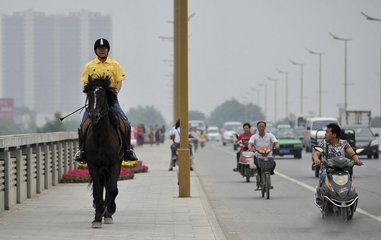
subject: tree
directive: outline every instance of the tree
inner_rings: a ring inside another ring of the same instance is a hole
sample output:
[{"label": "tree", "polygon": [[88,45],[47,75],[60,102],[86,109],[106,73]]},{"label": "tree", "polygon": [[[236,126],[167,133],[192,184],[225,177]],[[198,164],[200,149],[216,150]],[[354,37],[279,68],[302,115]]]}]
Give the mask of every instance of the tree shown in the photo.
[{"label": "tree", "polygon": [[190,110],[188,114],[188,119],[191,120],[205,120],[205,114],[199,111],[194,110]]},{"label": "tree", "polygon": [[37,128],[37,132],[40,133],[53,132],[66,131],[65,127],[60,119],[61,117],[61,113],[55,113],[54,115],[54,119],[46,122],[41,128]]},{"label": "tree", "polygon": [[252,122],[258,120],[263,120],[265,119],[264,115],[259,107],[250,103],[248,104],[243,104],[234,99],[226,101],[215,108],[207,120],[208,125],[216,125],[220,127],[222,126],[224,122],[229,121]]},{"label": "tree", "polygon": [[36,124],[36,113],[28,108],[26,107],[15,107],[14,112],[14,122],[0,121],[0,135],[10,135],[28,133],[33,133],[35,132],[37,127]]},{"label": "tree", "polygon": [[127,115],[131,124],[131,125],[136,127],[138,124],[142,123],[146,126],[153,126],[157,124],[160,125],[165,125],[165,120],[162,115],[160,111],[158,110],[153,106],[148,106],[142,107],[144,106],[139,106],[135,108],[131,108],[127,113]]},{"label": "tree", "polygon": [[19,134],[20,132],[20,126],[16,124],[6,121],[1,121],[0,124],[0,135],[8,135]]}]

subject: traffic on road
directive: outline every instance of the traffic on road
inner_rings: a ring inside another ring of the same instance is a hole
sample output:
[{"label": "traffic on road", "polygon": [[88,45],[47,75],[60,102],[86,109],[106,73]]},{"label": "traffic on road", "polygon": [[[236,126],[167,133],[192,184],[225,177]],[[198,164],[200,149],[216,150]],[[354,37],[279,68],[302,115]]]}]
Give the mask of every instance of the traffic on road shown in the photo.
[{"label": "traffic on road", "polygon": [[381,210],[380,206],[381,198],[381,162],[377,159],[369,159],[365,156],[359,158],[364,162],[363,166],[354,168],[353,172],[356,189],[359,197],[357,209],[350,221],[344,221],[339,218],[323,218],[319,208],[315,207],[314,194],[318,181],[312,169],[311,153],[303,151],[301,160],[290,156],[275,156],[276,166],[275,174],[271,176],[271,199],[262,198],[261,192],[257,190],[256,180],[255,176],[249,181],[232,170],[236,165],[236,153],[231,144],[223,145],[217,142],[208,142],[207,146],[195,156],[195,169],[223,231],[228,239],[251,239],[255,238],[272,239],[320,239],[326,236],[335,237],[335,239],[353,239],[358,238],[379,239],[381,220]]}]

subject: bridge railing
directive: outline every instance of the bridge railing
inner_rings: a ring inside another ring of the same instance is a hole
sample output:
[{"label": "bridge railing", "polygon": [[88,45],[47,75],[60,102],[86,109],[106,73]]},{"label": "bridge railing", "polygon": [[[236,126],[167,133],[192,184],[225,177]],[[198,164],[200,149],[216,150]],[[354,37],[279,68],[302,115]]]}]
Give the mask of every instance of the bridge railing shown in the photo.
[{"label": "bridge railing", "polygon": [[53,186],[57,185],[63,174],[77,167],[72,159],[78,148],[78,137],[76,132],[56,132],[54,133],[27,134],[0,136],[0,212],[11,209],[15,205],[24,201],[25,199],[30,198]]}]

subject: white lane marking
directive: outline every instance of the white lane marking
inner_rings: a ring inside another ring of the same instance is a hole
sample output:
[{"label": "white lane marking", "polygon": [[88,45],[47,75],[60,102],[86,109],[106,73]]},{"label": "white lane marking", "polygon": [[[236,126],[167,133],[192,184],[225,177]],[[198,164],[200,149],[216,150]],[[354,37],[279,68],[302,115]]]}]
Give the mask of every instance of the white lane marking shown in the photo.
[{"label": "white lane marking", "polygon": [[281,177],[292,182],[305,188],[313,192],[314,192],[316,188],[299,181],[293,178],[289,177],[288,176],[281,173],[277,171],[275,171],[276,174]]},{"label": "white lane marking", "polygon": [[[313,192],[315,191],[315,187],[312,187],[306,184],[288,176],[281,173],[277,171],[275,171],[276,175],[277,175],[300,186],[301,186]],[[356,211],[373,219],[377,221],[381,222],[381,216],[379,217],[372,214],[362,209],[357,207]],[[218,148],[218,150],[229,154],[235,156],[235,153],[233,153],[224,149]]]}]

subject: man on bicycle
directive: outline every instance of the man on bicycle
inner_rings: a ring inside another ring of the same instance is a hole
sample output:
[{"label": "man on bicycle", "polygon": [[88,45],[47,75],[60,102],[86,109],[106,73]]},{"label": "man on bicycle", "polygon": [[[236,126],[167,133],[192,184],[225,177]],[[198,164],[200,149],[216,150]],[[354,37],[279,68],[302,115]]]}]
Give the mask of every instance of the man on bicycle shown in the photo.
[{"label": "man on bicycle", "polygon": [[[264,121],[258,121],[257,124],[257,133],[250,138],[249,143],[249,150],[255,150],[263,146],[269,146],[270,148],[279,149],[280,147],[276,138],[272,133],[266,132],[266,122]],[[255,152],[255,163],[257,167],[257,171],[259,175],[260,177],[261,175],[261,170],[259,166],[257,158],[261,155],[257,152]],[[273,176],[274,172],[275,166],[276,165],[274,160],[274,164],[272,170],[271,168],[271,173]],[[272,151],[266,156],[268,157],[272,157]]]}]

